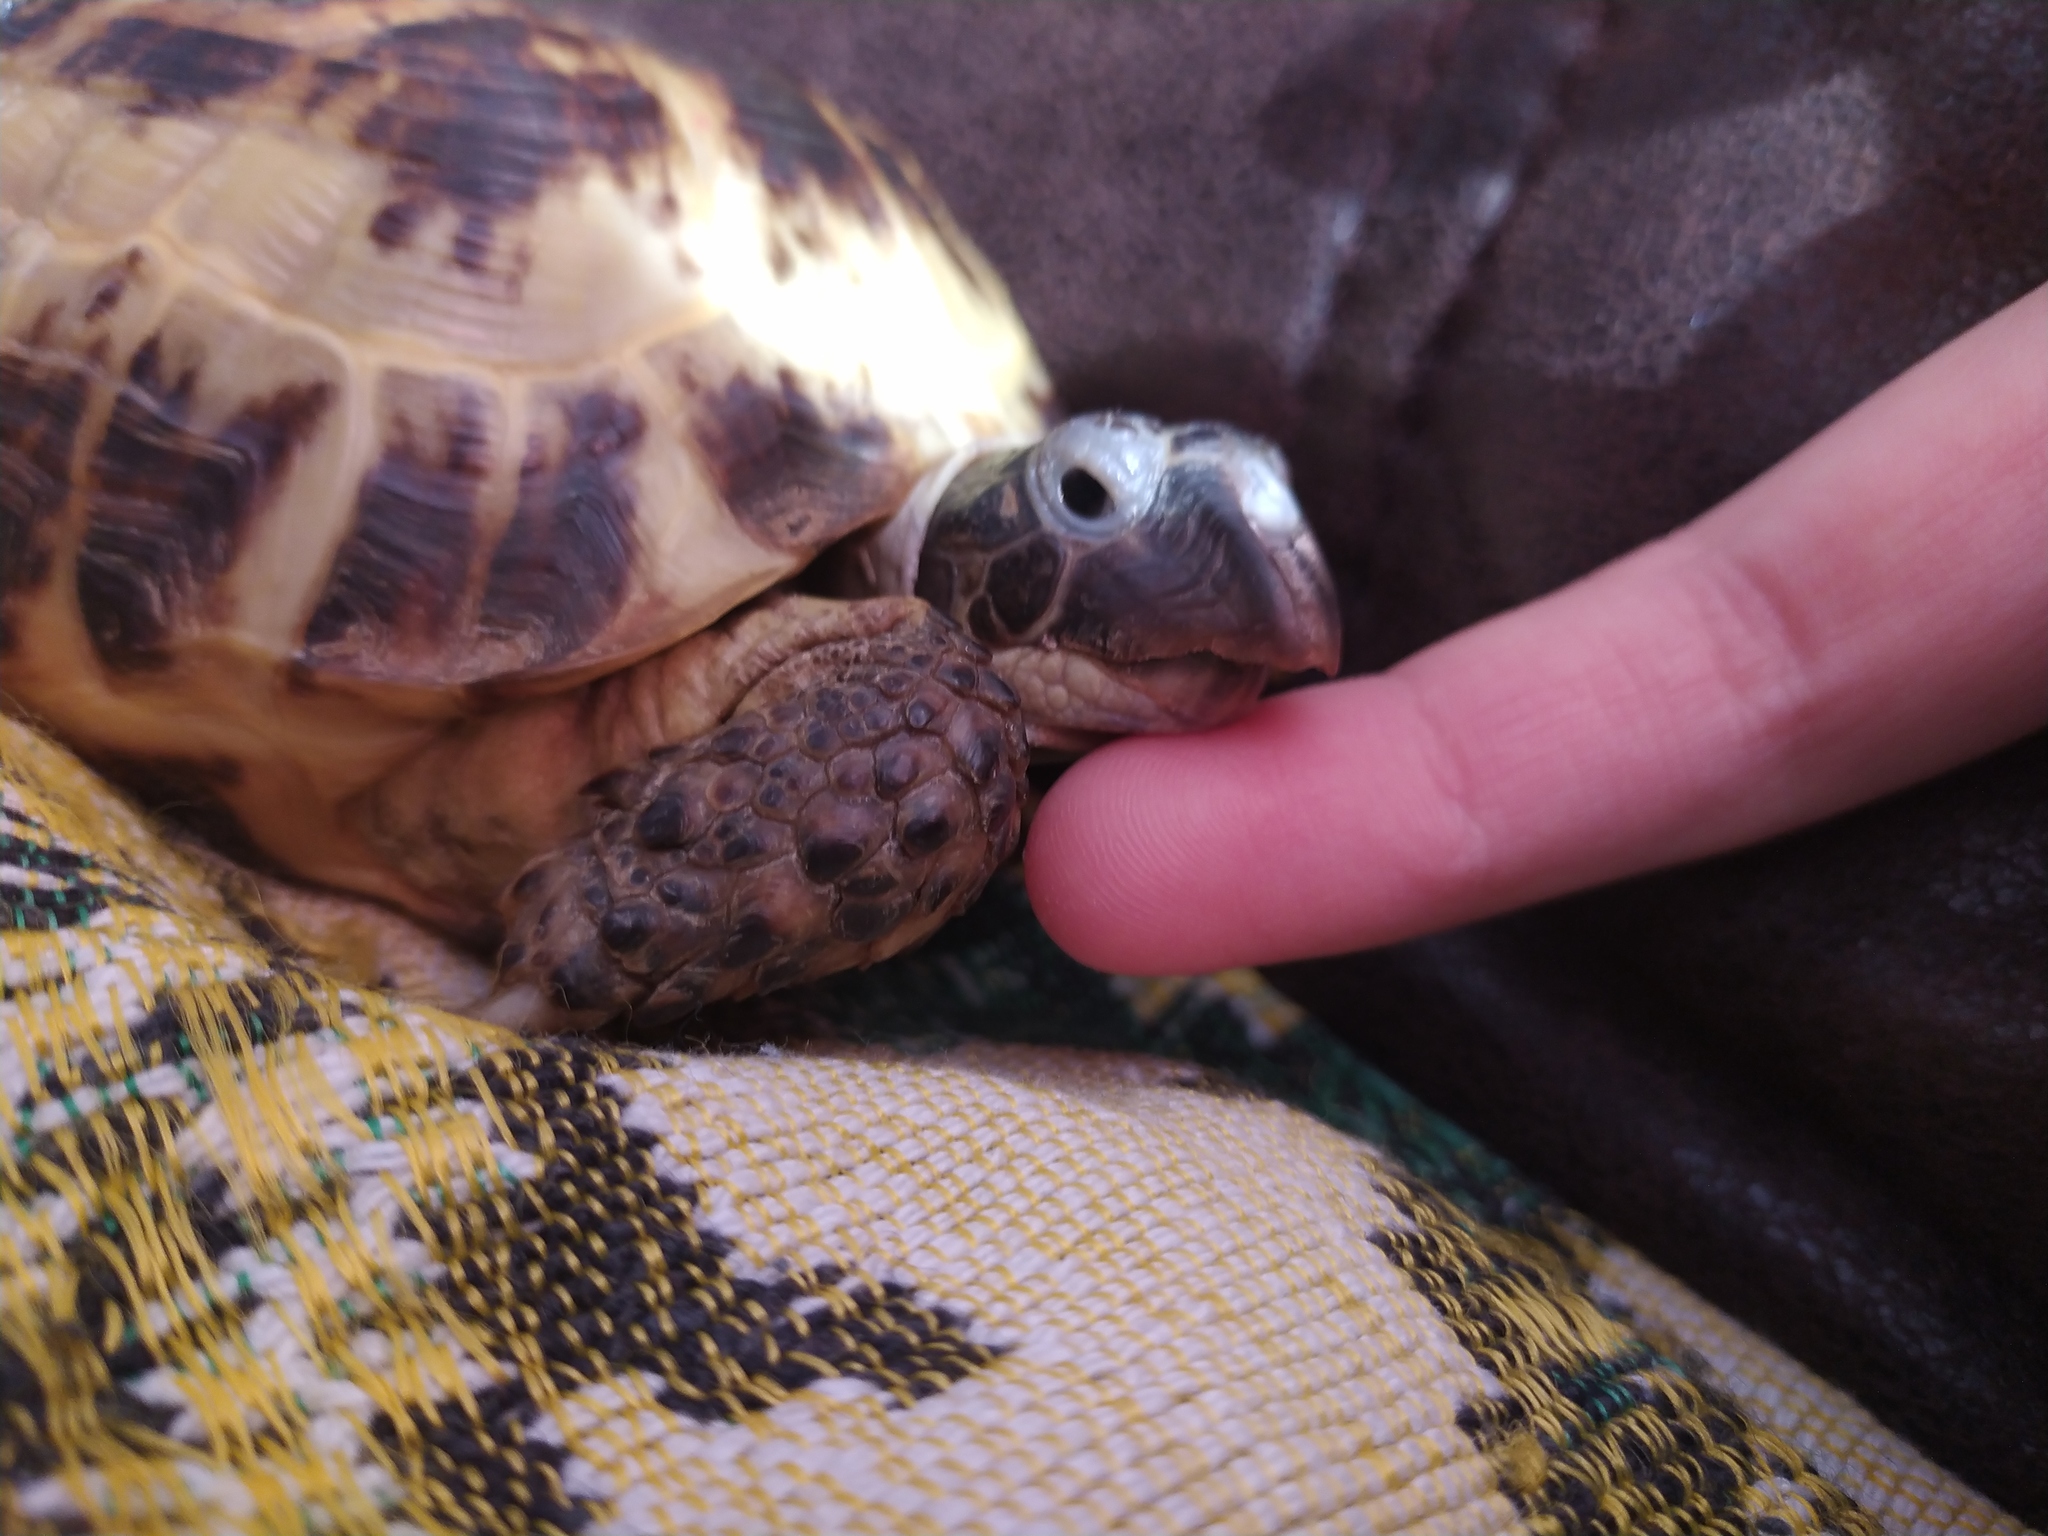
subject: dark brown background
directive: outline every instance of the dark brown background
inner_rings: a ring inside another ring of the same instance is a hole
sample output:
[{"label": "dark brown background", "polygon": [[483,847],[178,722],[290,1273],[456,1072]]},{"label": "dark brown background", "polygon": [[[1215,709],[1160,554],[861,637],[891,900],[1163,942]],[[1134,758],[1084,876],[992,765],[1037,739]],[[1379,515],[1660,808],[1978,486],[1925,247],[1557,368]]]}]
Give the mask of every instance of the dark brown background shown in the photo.
[{"label": "dark brown background", "polygon": [[[905,139],[1011,284],[1069,403],[1223,415],[1279,435],[1345,586],[1348,669],[1379,667],[1455,627],[1535,595],[1704,510],[1947,338],[2048,278],[2048,7],[1927,4],[1328,4],[610,7],[626,27],[713,59],[751,56],[810,79]],[[1889,803],[1757,850],[1432,940],[1287,972],[1281,979],[1394,1075],[1727,1308],[1767,1331],[2017,1514],[2048,1523],[2048,737],[2039,737]]]}]

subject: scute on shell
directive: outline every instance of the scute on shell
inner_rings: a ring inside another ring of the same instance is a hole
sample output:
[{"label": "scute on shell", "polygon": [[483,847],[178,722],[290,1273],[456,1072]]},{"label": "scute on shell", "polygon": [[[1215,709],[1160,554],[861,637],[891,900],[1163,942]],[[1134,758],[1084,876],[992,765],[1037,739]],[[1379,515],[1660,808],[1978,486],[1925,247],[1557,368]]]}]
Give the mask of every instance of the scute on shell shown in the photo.
[{"label": "scute on shell", "polygon": [[[83,744],[204,756],[301,729],[277,691],[403,686],[415,712],[453,709],[478,688],[550,688],[618,666],[690,634],[896,504],[925,464],[971,438],[1037,427],[1044,376],[1000,285],[881,137],[800,92],[692,69],[509,4],[347,0],[287,7],[162,0],[10,9],[0,32],[0,679]],[[207,673],[205,709],[177,701],[185,672]]]}]

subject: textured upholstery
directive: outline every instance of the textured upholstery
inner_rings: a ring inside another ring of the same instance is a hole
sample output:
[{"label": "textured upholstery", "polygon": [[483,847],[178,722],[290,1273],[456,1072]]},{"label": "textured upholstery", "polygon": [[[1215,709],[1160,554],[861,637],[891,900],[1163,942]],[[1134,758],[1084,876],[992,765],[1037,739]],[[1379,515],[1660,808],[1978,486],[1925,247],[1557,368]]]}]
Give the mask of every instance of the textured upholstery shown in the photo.
[{"label": "textured upholstery", "polygon": [[1010,877],[918,954],[703,1017],[694,1051],[583,1036],[525,1039],[315,969],[339,961],[282,942],[239,873],[171,845],[64,750],[0,716],[0,1082],[12,1128],[0,1151],[0,1528],[11,1532],[551,1532],[1359,1530],[1410,1536],[1547,1536],[1624,1529],[1830,1536],[1926,1531],[2021,1536],[2020,1526],[1832,1386],[1540,1191],[1377,1072],[1250,972],[1134,983],[1090,973],[1053,948]]}]

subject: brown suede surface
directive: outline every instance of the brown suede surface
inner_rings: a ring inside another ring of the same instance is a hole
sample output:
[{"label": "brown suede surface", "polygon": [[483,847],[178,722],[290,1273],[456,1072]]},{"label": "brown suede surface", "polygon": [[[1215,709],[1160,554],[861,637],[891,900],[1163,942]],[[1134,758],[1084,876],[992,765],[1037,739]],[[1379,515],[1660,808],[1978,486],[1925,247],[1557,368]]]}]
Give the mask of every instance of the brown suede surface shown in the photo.
[{"label": "brown suede surface", "polygon": [[[750,57],[809,78],[904,139],[1013,286],[1068,403],[1223,416],[1279,435],[1342,577],[1351,670],[1382,666],[1456,627],[1538,594],[1703,511],[1946,339],[2048,278],[2048,9],[2029,3],[1380,5],[1372,4],[687,6],[618,6],[622,25],[714,60]],[[1376,1061],[1587,1211],[1793,1350],[2019,1515],[2048,1518],[2048,737],[1884,804],[1768,847],[1432,941],[1293,971],[1285,979]]]}]

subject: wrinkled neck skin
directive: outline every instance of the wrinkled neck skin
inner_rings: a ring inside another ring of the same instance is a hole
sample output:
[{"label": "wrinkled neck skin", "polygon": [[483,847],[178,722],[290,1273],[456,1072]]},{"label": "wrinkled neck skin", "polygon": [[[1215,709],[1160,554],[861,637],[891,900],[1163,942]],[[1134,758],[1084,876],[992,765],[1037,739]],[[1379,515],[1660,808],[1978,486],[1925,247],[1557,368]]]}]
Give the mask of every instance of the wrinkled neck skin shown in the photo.
[{"label": "wrinkled neck skin", "polygon": [[898,511],[843,547],[841,578],[836,584],[846,596],[915,595],[924,541],[942,496],[968,466],[978,461],[997,459],[1029,449],[1034,439],[1018,437],[974,441],[931,469],[913,487]]},{"label": "wrinkled neck skin", "polygon": [[845,594],[909,594],[925,599],[991,650],[995,669],[1021,697],[1031,746],[1043,756],[1074,755],[1117,735],[1198,730],[1228,722],[1253,707],[1270,673],[1337,668],[1335,587],[1288,487],[1284,462],[1270,443],[1208,422],[1170,428],[1145,417],[1116,413],[1070,420],[1038,442],[977,443],[932,468],[894,516],[843,549],[839,586]]}]

